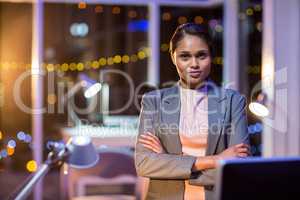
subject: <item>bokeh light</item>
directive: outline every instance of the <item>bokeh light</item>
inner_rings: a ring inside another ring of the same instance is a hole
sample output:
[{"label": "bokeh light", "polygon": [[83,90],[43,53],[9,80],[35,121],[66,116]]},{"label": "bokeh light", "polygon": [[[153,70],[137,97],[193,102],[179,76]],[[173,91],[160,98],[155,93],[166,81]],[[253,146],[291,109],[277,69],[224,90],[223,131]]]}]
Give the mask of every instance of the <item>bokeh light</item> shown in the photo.
[{"label": "bokeh light", "polygon": [[246,14],[249,16],[253,15],[253,9],[249,8],[246,10]]},{"label": "bokeh light", "polygon": [[15,149],[11,147],[7,147],[7,153],[10,157],[11,156],[14,154],[15,150]]},{"label": "bokeh light", "polygon": [[50,150],[54,147],[54,148],[59,149],[61,149],[65,147],[65,143],[62,141],[55,141],[49,140],[48,142],[47,140],[46,147],[49,151]]},{"label": "bokeh light", "polygon": [[198,24],[202,24],[204,21],[203,17],[201,16],[197,16],[194,18],[194,22]]},{"label": "bokeh light", "polygon": [[144,47],[143,50],[149,58],[150,54],[151,56],[151,52],[149,47]]},{"label": "bokeh light", "polygon": [[124,63],[128,63],[130,61],[130,57],[128,55],[124,55],[122,58],[122,62]]},{"label": "bokeh light", "polygon": [[114,63],[119,63],[123,60],[122,59],[120,55],[116,55],[116,57],[115,55],[113,59]]},{"label": "bokeh light", "polygon": [[223,63],[223,58],[221,57],[214,57],[213,61],[213,65],[214,64],[222,65]]},{"label": "bokeh light", "polygon": [[103,11],[103,7],[101,6],[96,6],[95,8],[95,12],[98,13],[102,13]]},{"label": "bokeh light", "polygon": [[30,143],[32,141],[32,137],[28,134],[25,135],[25,140],[23,140],[27,143]]},{"label": "bokeh light", "polygon": [[112,57],[108,57],[107,60],[107,64],[109,65],[113,65],[114,64],[113,59]]},{"label": "bokeh light", "polygon": [[215,26],[215,31],[218,32],[222,32],[223,30],[223,29],[222,25],[218,24]]},{"label": "bokeh light", "polygon": [[32,160],[31,160],[27,162],[26,167],[29,172],[35,172],[37,169],[37,165],[36,161]]},{"label": "bokeh light", "polygon": [[13,140],[9,140],[7,146],[11,148],[15,148],[16,146],[16,142]]},{"label": "bokeh light", "polygon": [[70,27],[70,32],[72,36],[77,37],[84,37],[88,34],[89,30],[89,28],[88,24],[83,22],[84,23],[72,23]]},{"label": "bokeh light", "polygon": [[163,51],[164,52],[169,50],[169,45],[165,43],[164,42],[161,46],[161,51]]},{"label": "bokeh light", "polygon": [[7,157],[8,153],[7,155],[7,150],[5,149],[6,150],[1,150],[0,154],[2,158],[3,156],[3,158]]},{"label": "bokeh light", "polygon": [[139,51],[138,54],[138,58],[142,60],[143,59],[147,56],[146,55],[144,51]]},{"label": "bokeh light", "polygon": [[85,9],[87,6],[85,2],[79,2],[78,4],[78,8],[81,9]]},{"label": "bokeh light", "polygon": [[77,70],[79,71],[83,71],[84,69],[84,64],[82,63],[78,63],[77,66]]},{"label": "bokeh light", "polygon": [[131,55],[130,59],[132,62],[136,62],[138,59],[137,55],[136,54],[132,54],[134,55]]},{"label": "bokeh light", "polygon": [[54,71],[58,69],[60,69],[60,64],[55,64],[54,67]]},{"label": "bokeh light", "polygon": [[65,63],[61,65],[61,70],[64,71],[68,71],[69,67],[70,66],[66,63]]},{"label": "bokeh light", "polygon": [[112,8],[112,14],[120,14],[121,9],[119,8],[121,7],[116,6]]},{"label": "bokeh light", "polygon": [[180,16],[178,19],[178,23],[181,24],[183,24],[187,22],[187,18],[184,16]]},{"label": "bokeh light", "polygon": [[25,133],[22,131],[21,131],[17,134],[17,138],[22,141],[23,140],[25,140]]},{"label": "bokeh light", "polygon": [[131,18],[136,18],[137,16],[137,12],[133,10],[130,10],[128,13],[128,17]]},{"label": "bokeh light", "polygon": [[100,58],[99,60],[99,64],[102,66],[106,65],[107,62],[105,58]]},{"label": "bokeh light", "polygon": [[48,103],[52,105],[56,103],[56,99],[57,99],[55,94],[49,94],[47,98]]},{"label": "bokeh light", "polygon": [[76,63],[71,63],[69,67],[71,71],[72,71],[76,70],[77,66]]},{"label": "bokeh light", "polygon": [[162,15],[162,17],[163,21],[167,21],[171,20],[171,13],[169,12],[164,12]]},{"label": "bokeh light", "polygon": [[256,4],[254,7],[254,10],[258,12],[262,10],[262,8],[260,4]]},{"label": "bokeh light", "polygon": [[92,62],[90,61],[86,61],[85,64],[85,69],[90,69],[92,64]]},{"label": "bokeh light", "polygon": [[54,64],[48,64],[47,67],[47,71],[49,72],[53,72],[54,70]]},{"label": "bokeh light", "polygon": [[97,69],[99,68],[99,62],[97,61],[93,61],[92,64],[92,68]]},{"label": "bokeh light", "polygon": [[0,141],[3,137],[3,135],[1,131],[0,132]]}]

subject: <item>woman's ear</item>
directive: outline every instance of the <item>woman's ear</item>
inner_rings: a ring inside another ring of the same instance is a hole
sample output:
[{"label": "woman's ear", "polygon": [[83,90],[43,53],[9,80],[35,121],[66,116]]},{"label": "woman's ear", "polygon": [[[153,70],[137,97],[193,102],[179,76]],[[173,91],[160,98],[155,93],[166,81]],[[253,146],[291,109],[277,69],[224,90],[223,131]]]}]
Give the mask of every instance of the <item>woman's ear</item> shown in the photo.
[{"label": "woman's ear", "polygon": [[174,53],[170,53],[171,59],[173,64],[176,66],[175,62],[176,64],[175,60],[175,56]]}]

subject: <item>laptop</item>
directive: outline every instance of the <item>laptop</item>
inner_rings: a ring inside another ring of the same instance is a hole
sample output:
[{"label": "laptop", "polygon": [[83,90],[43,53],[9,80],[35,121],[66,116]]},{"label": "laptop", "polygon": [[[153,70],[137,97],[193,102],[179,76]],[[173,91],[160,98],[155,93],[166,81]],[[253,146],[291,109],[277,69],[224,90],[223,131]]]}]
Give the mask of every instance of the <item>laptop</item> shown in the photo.
[{"label": "laptop", "polygon": [[285,158],[251,158],[243,159],[225,160],[220,163],[217,178],[215,193],[217,200],[270,200],[300,199],[300,157],[287,157]]}]

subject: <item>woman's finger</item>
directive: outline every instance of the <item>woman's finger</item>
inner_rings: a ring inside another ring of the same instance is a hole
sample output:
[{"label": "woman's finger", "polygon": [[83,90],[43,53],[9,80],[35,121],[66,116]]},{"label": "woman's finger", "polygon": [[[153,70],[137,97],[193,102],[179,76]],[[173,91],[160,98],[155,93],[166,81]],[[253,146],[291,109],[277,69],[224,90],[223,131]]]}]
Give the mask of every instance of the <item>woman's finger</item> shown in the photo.
[{"label": "woman's finger", "polygon": [[150,132],[145,133],[152,138],[156,141],[158,141],[156,142],[160,144],[160,142],[159,138]]},{"label": "woman's finger", "polygon": [[143,146],[156,153],[160,153],[160,150],[156,148],[151,145],[146,144],[142,144]]},{"label": "woman's finger", "polygon": [[151,142],[153,141],[145,140],[140,138],[139,140],[141,143],[149,145],[153,147],[154,148],[158,149],[161,147],[155,143]]},{"label": "woman's finger", "polygon": [[146,140],[150,141],[154,143],[157,143],[156,140],[151,137],[147,135],[141,135],[141,139],[142,138]]},{"label": "woman's finger", "polygon": [[244,143],[241,143],[236,145],[233,147],[238,148],[246,148],[250,149],[250,146],[249,145]]},{"label": "woman's finger", "polygon": [[151,141],[157,145],[161,146],[159,145],[161,145],[160,142],[159,142],[152,137],[148,135],[143,135],[145,134],[141,135],[141,137],[150,141]]},{"label": "woman's finger", "polygon": [[240,153],[239,152],[238,157],[248,157],[248,154],[246,153]]},{"label": "woman's finger", "polygon": [[142,143],[150,145],[153,145],[153,142],[147,139],[143,139],[141,138],[138,140]]},{"label": "woman's finger", "polygon": [[241,148],[237,149],[237,152],[240,153],[248,153],[246,154],[251,155],[251,152],[249,148],[243,147],[245,148]]},{"label": "woman's finger", "polygon": [[154,152],[156,152],[155,149],[156,148],[154,148],[150,145],[146,144],[142,144],[144,147]]},{"label": "woman's finger", "polygon": [[248,153],[249,151],[249,149],[247,148],[238,148],[237,151],[239,153]]}]

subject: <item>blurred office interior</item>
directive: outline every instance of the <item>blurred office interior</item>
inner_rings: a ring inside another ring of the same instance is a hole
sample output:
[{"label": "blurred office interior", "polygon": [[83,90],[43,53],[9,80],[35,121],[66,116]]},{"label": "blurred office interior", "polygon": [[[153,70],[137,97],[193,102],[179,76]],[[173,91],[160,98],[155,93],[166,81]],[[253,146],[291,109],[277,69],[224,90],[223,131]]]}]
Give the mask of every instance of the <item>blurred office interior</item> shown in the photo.
[{"label": "blurred office interior", "polygon": [[[91,169],[75,170],[66,165],[51,170],[37,186],[29,199],[61,199],[76,198],[80,192],[85,194],[97,191],[104,194],[108,191],[130,195],[141,199],[144,191],[134,169],[133,154],[141,98],[144,93],[153,89],[171,86],[178,81],[177,72],[171,61],[168,47],[171,34],[180,23],[195,22],[207,29],[214,42],[214,53],[211,77],[218,85],[235,89],[246,96],[248,104],[256,100],[257,96],[262,92],[267,96],[269,116],[259,117],[253,114],[247,106],[248,130],[250,135],[252,155],[257,157],[300,156],[300,103],[300,0],[143,0],[0,0],[0,187],[0,199],[4,199],[14,192],[27,177],[36,171],[46,158],[53,142],[65,143],[73,134],[84,134],[91,137],[100,153],[106,148],[113,151],[100,154],[99,164]],[[100,176],[106,178],[104,182],[122,175],[129,176],[116,181],[128,180],[130,186],[112,188],[99,184],[84,190],[84,180],[79,181],[82,176]],[[100,92],[96,91],[90,99],[86,95],[87,87],[96,83],[102,83]]]}]

